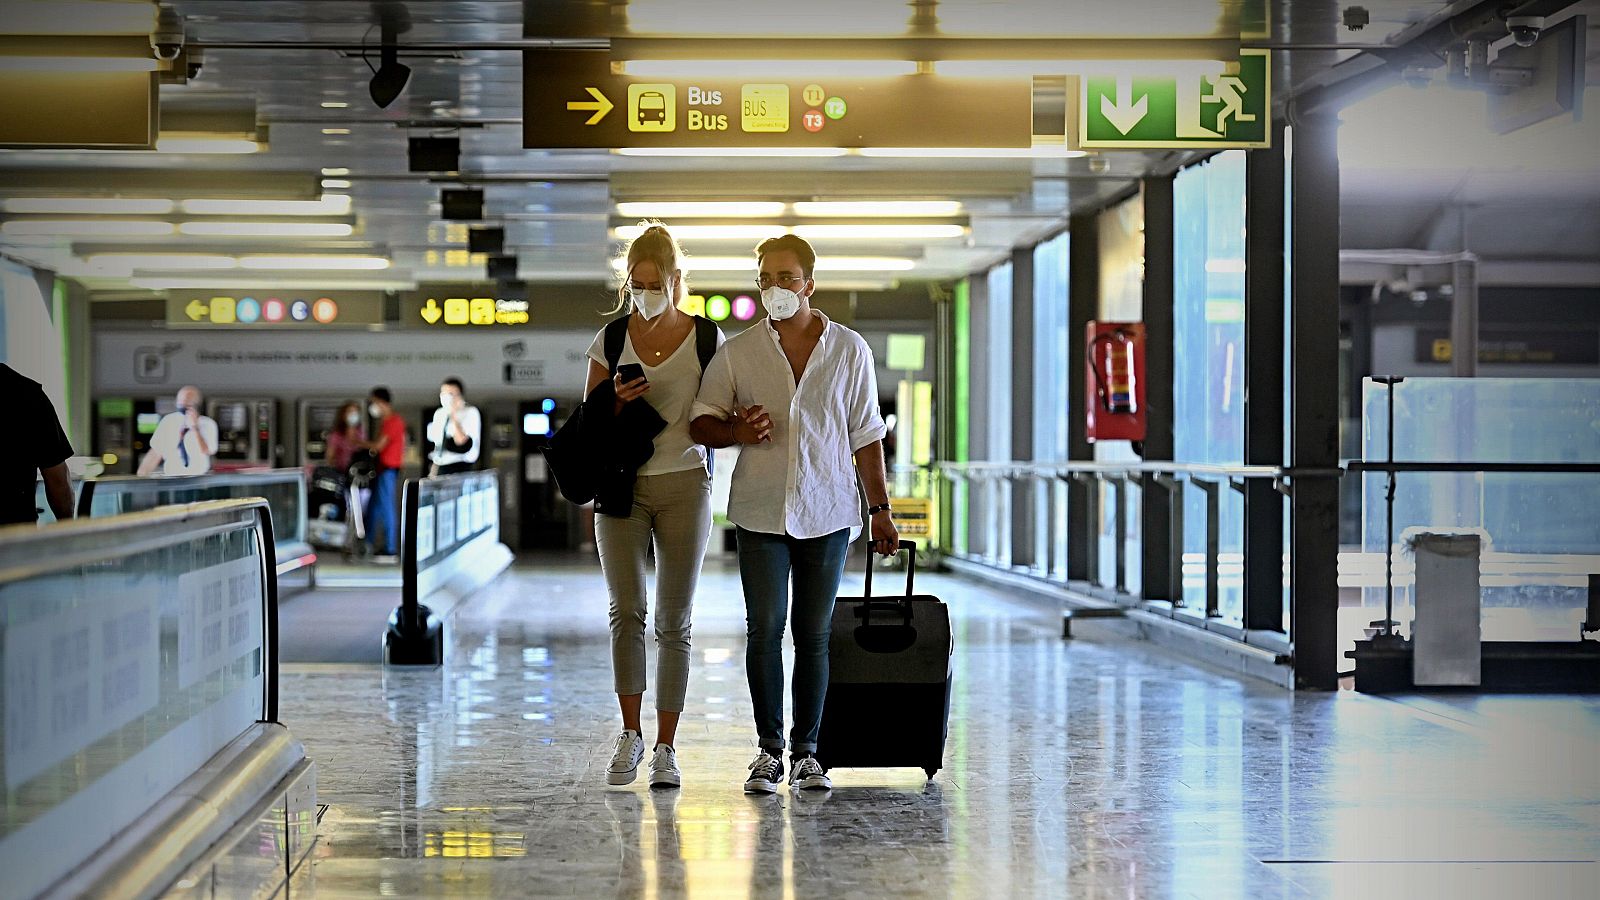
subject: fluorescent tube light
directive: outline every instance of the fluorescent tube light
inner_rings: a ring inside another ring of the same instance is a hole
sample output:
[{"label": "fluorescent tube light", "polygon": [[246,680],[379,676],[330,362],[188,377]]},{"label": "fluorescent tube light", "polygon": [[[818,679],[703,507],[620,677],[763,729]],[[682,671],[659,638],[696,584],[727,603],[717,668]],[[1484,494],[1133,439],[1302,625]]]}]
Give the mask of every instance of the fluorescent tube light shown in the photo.
[{"label": "fluorescent tube light", "polygon": [[760,218],[781,216],[786,205],[780,202],[728,202],[710,201],[656,202],[638,201],[616,203],[617,215],[633,218],[661,219],[707,217],[726,218]]},{"label": "fluorescent tube light", "polygon": [[[907,258],[885,257],[858,257],[823,255],[818,257],[816,267],[818,271],[845,271],[858,272],[881,271],[907,271],[915,267],[915,260]],[[741,271],[756,272],[757,260],[752,256],[694,256],[686,260],[685,268],[695,271]],[[612,260],[612,266],[620,271],[626,264],[624,260]]]},{"label": "fluorescent tube light", "polygon": [[351,199],[348,195],[328,194],[317,200],[196,199],[181,201],[181,208],[184,213],[199,215],[335,216],[348,214],[351,208]]},{"label": "fluorescent tube light", "polygon": [[960,201],[940,200],[925,201],[800,201],[793,204],[794,213],[803,217],[869,217],[878,218],[901,217],[909,218],[954,216],[962,213],[963,205]]},{"label": "fluorescent tube light", "polygon": [[[724,240],[757,241],[783,234],[786,228],[776,225],[680,225],[669,226],[669,230],[678,240]],[[611,228],[612,236],[620,240],[634,240],[645,230],[636,224]]]},{"label": "fluorescent tube light", "polygon": [[158,61],[153,58],[137,57],[51,56],[12,56],[0,55],[0,72],[71,72],[106,73],[155,72],[159,67]]},{"label": "fluorescent tube light", "polygon": [[156,146],[157,152],[170,153],[216,154],[249,154],[259,152],[264,148],[263,144],[251,139],[231,137],[164,137],[158,139]]},{"label": "fluorescent tube light", "polygon": [[1022,148],[955,148],[951,147],[895,148],[862,148],[855,152],[864,157],[883,158],[1076,158],[1088,155],[1086,151],[1070,149],[1062,145],[1051,144]]},{"label": "fluorescent tube light", "polygon": [[194,221],[181,223],[177,228],[181,234],[191,236],[240,237],[347,237],[355,231],[352,225],[345,223],[216,221]]},{"label": "fluorescent tube light", "polygon": [[360,278],[350,279],[327,275],[312,277],[280,277],[266,274],[246,277],[188,277],[155,275],[132,278],[129,283],[134,287],[151,290],[187,289],[258,291],[291,290],[407,290],[416,287],[411,280],[393,278],[385,279]]},{"label": "fluorescent tube light", "polygon": [[1197,78],[1202,76],[1223,74],[1227,67],[1225,61],[1212,59],[1128,59],[1124,60],[1068,59],[1005,59],[1001,60],[941,60],[934,64],[937,73],[948,77],[1023,77],[1035,75],[1054,75]]},{"label": "fluorescent tube light", "polygon": [[172,223],[157,221],[135,220],[83,219],[79,220],[13,220],[0,224],[0,233],[11,235],[91,236],[159,236],[170,235],[175,231]]},{"label": "fluorescent tube light", "polygon": [[889,239],[913,240],[924,239],[956,238],[965,236],[967,232],[965,226],[954,224],[885,224],[833,224],[799,225],[793,229],[794,233],[809,240],[818,239],[852,240]]},{"label": "fluorescent tube light", "polygon": [[153,253],[103,253],[89,256],[86,261],[93,266],[121,270],[127,273],[137,270],[158,270],[175,271],[200,269],[221,270],[237,268],[238,263],[235,257],[217,254]]},{"label": "fluorescent tube light", "polygon": [[346,167],[325,167],[320,170],[322,176],[329,177],[341,177],[348,176],[351,170]]},{"label": "fluorescent tube light", "polygon": [[348,179],[332,178],[325,178],[320,183],[322,188],[327,189],[347,189],[351,187],[351,183]]},{"label": "fluorescent tube light", "polygon": [[175,202],[169,199],[69,197],[39,197],[35,198],[11,198],[0,201],[0,208],[9,213],[20,214],[94,214],[117,215],[164,215],[173,211]]},{"label": "fluorescent tube light", "polygon": [[790,59],[758,58],[754,59],[706,59],[692,60],[664,59],[628,60],[618,64],[622,74],[637,77],[683,78],[708,78],[713,77],[782,79],[811,77],[839,79],[885,77],[912,75],[918,71],[918,64],[911,60],[867,59]]},{"label": "fluorescent tube light", "polygon": [[791,148],[769,147],[733,147],[711,148],[673,147],[635,147],[615,149],[616,154],[627,156],[678,157],[838,157],[847,155],[848,149],[831,147],[797,147]]},{"label": "fluorescent tube light", "polygon": [[240,266],[245,269],[268,270],[380,270],[389,268],[391,264],[389,259],[381,257],[337,255],[275,256],[244,256],[239,259]]}]

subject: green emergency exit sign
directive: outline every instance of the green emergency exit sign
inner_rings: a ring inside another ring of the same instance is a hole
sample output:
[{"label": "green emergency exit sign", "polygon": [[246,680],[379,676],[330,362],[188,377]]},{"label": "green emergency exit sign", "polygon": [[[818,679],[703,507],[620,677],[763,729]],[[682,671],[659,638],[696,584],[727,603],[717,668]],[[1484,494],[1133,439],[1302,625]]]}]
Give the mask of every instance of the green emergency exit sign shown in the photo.
[{"label": "green emergency exit sign", "polygon": [[1260,148],[1270,146],[1271,122],[1271,51],[1241,49],[1237,70],[1215,75],[1198,75],[1185,77],[1087,76],[1080,78],[1078,147],[1085,149],[1210,148]]}]

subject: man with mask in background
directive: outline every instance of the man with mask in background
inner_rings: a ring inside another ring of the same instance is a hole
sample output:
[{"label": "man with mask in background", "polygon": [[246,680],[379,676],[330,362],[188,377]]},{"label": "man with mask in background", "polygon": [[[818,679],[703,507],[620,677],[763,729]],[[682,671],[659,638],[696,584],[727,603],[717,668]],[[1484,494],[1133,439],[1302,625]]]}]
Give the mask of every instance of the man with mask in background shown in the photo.
[{"label": "man with mask in background", "polygon": [[467,403],[464,396],[464,385],[460,379],[452,376],[442,382],[439,395],[440,405],[427,429],[427,438],[432,445],[430,477],[435,477],[469,471],[475,468],[480,456],[481,430],[481,415],[477,408]]},{"label": "man with mask in background", "polygon": [[828,653],[833,609],[849,546],[863,525],[856,477],[866,491],[874,551],[893,556],[900,540],[889,508],[882,440],[887,430],[879,412],[873,357],[862,337],[810,307],[816,253],[805,239],[788,234],[762,242],[756,249],[766,319],[727,341],[707,368],[692,414],[692,436],[712,448],[741,445],[728,505],[728,517],[737,527],[739,561],[747,611],[746,663],[760,748],[743,786],[748,793],[775,793],[782,780],[784,683],[781,641],[786,618],[790,619],[795,649],[790,786],[803,789],[826,789],[832,786],[814,756],[828,680]]},{"label": "man with mask in background", "polygon": [[202,394],[196,386],[189,385],[180,388],[176,395],[176,411],[163,417],[150,441],[150,450],[141,461],[137,473],[142,476],[153,475],[158,465],[165,476],[206,474],[211,468],[211,460],[216,451],[219,434],[217,423],[211,418],[201,414]]},{"label": "man with mask in background", "polygon": [[[367,538],[372,543],[377,562],[393,562],[397,560],[398,535],[398,512],[396,492],[399,471],[403,464],[406,435],[404,421],[394,410],[392,395],[386,387],[374,387],[369,396],[368,413],[377,423],[373,439],[367,442],[366,448],[376,455],[377,467],[366,520],[374,525],[368,529]],[[379,531],[382,535],[382,545],[377,543]]]}]

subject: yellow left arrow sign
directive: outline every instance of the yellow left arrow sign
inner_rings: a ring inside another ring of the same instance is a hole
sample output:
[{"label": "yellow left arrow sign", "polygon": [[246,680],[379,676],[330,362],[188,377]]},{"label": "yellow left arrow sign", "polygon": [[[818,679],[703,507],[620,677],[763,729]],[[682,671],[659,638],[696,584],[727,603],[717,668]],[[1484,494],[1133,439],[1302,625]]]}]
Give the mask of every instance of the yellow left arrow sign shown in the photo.
[{"label": "yellow left arrow sign", "polygon": [[185,307],[185,312],[192,321],[198,321],[209,313],[209,307],[197,300],[191,300],[189,304]]},{"label": "yellow left arrow sign", "polygon": [[586,90],[590,96],[595,98],[591,101],[567,101],[566,108],[570,111],[592,111],[593,115],[586,120],[585,125],[594,125],[598,123],[613,109],[614,105],[601,91],[594,87],[587,87]]}]

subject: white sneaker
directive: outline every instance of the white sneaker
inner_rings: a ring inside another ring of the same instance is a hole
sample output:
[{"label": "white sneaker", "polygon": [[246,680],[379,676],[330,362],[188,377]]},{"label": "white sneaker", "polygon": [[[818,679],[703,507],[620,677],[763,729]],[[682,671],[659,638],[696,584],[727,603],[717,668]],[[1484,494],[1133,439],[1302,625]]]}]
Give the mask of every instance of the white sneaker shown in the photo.
[{"label": "white sneaker", "polygon": [[782,781],[783,771],[782,761],[763,749],[748,767],[750,774],[744,784],[744,792],[749,793],[776,793]]},{"label": "white sneaker", "polygon": [[806,756],[794,761],[790,779],[790,785],[795,788],[806,790],[830,790],[833,784],[814,757]]},{"label": "white sneaker", "polygon": [[607,782],[611,785],[624,785],[632,783],[636,777],[638,767],[643,758],[644,746],[642,735],[632,730],[624,730],[616,740],[616,747],[606,772]]},{"label": "white sneaker", "polygon": [[681,783],[681,773],[676,763],[674,747],[664,744],[657,744],[650,763],[650,787],[655,788],[679,787]]}]

